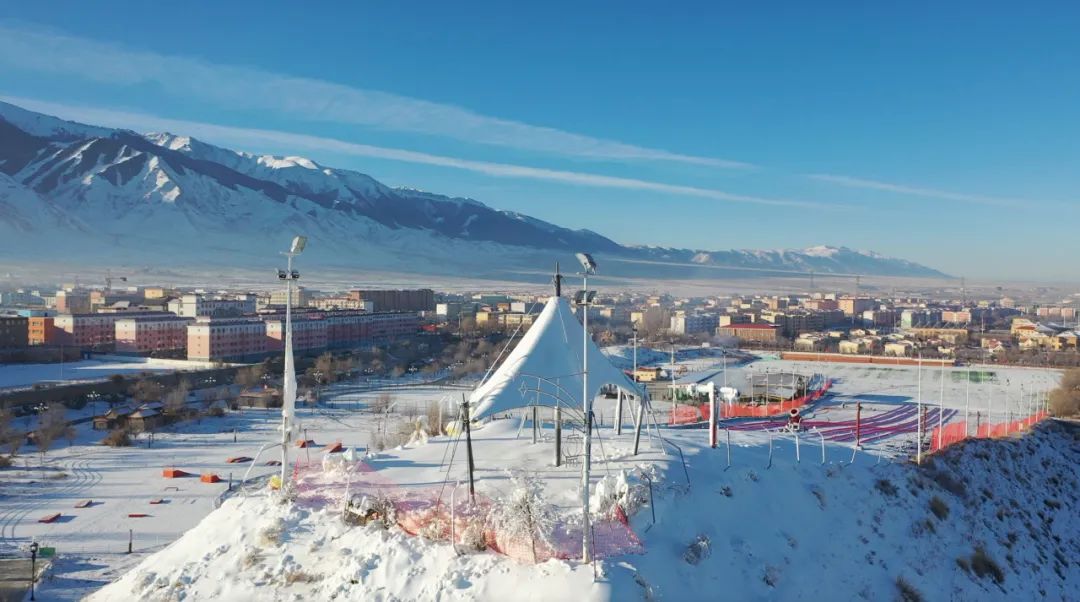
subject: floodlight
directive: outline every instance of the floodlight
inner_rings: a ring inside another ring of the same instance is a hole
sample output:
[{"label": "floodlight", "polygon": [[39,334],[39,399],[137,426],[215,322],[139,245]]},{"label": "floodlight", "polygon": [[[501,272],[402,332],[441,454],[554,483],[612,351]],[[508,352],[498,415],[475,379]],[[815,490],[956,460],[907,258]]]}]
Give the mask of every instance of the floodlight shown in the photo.
[{"label": "floodlight", "polygon": [[579,290],[575,293],[574,300],[575,304],[581,305],[590,304],[594,300],[596,295],[596,291]]},{"label": "floodlight", "polygon": [[296,270],[292,270],[291,273],[291,279],[296,280],[300,278],[300,273]]},{"label": "floodlight", "polygon": [[279,279],[284,280],[288,278],[288,275],[285,270],[280,269],[276,271]]},{"label": "floodlight", "polygon": [[296,236],[292,241],[290,249],[290,253],[297,254],[301,253],[306,246],[307,239],[306,236]]},{"label": "floodlight", "polygon": [[595,261],[591,255],[587,253],[576,253],[576,257],[587,274],[594,274],[597,266]]}]

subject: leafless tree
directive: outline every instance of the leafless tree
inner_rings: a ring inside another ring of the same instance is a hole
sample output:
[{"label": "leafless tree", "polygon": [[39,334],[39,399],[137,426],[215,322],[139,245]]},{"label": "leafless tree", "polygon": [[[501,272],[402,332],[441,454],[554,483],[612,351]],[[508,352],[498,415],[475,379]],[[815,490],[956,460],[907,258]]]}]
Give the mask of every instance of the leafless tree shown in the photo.
[{"label": "leafless tree", "polygon": [[161,384],[154,380],[143,378],[136,382],[132,387],[130,391],[131,395],[139,402],[161,401],[164,390]]},{"label": "leafless tree", "polygon": [[174,416],[182,414],[185,408],[190,387],[186,380],[181,380],[175,388],[164,397],[164,408],[165,412]]},{"label": "leafless tree", "polygon": [[1052,391],[1050,395],[1050,408],[1056,416],[1072,416],[1080,414],[1080,369],[1071,369],[1064,374],[1061,383],[1058,388]]}]

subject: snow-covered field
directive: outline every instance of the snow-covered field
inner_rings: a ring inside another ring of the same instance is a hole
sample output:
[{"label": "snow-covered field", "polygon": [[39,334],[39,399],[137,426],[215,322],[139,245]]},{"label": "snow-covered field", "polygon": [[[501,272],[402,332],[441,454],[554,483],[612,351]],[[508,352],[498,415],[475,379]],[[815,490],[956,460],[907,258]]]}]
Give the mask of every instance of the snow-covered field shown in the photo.
[{"label": "snow-covered field", "polygon": [[0,389],[23,388],[40,383],[89,382],[106,380],[114,374],[130,375],[145,372],[177,372],[179,361],[157,361],[150,359],[143,361],[109,361],[85,360],[74,362],[35,364],[0,364]]},{"label": "snow-covered field", "polygon": [[[731,468],[722,436],[720,450],[708,449],[705,430],[660,428],[665,438],[683,449],[686,465],[676,447],[662,448],[652,428],[638,457],[631,456],[632,428],[617,437],[612,430],[613,401],[596,404],[601,428],[593,484],[625,474],[632,492],[643,494],[642,474],[655,474],[654,504],[632,504],[630,523],[645,551],[607,557],[591,568],[573,560],[551,560],[534,566],[488,552],[457,556],[449,544],[371,527],[345,527],[337,505],[282,507],[261,486],[225,497],[229,472],[238,480],[248,464],[226,464],[229,456],[254,456],[261,445],[277,439],[278,413],[256,411],[181,425],[156,435],[152,447],[110,448],[92,444],[98,436],[81,427],[77,444],[49,452],[46,472],[21,467],[0,471],[0,546],[24,545],[31,536],[60,554],[41,588],[43,600],[74,600],[124,575],[119,582],[100,591],[94,599],[319,599],[361,597],[376,599],[713,599],[722,592],[739,599],[819,599],[826,583],[832,599],[892,599],[901,575],[929,599],[1034,599],[1042,586],[1056,600],[1080,596],[1075,579],[1056,578],[1052,561],[1036,567],[1029,560],[1048,549],[1036,548],[1021,519],[998,524],[993,512],[1008,499],[1023,500],[1022,512],[1051,513],[1055,529],[1073,528],[1075,489],[1052,494],[1017,486],[1009,478],[1045,479],[1061,467],[1043,447],[1017,458],[1003,476],[984,463],[964,451],[957,477],[972,479],[967,497],[941,490],[927,469],[915,470],[894,456],[904,447],[888,439],[872,442],[855,455],[850,443],[826,442],[824,466],[819,436],[803,434],[797,463],[792,435],[732,430]],[[550,422],[533,445],[530,427],[515,419],[492,422],[474,432],[479,495],[498,501],[513,492],[513,477],[529,474],[543,483],[545,498],[559,515],[571,520],[578,506],[579,465],[554,468]],[[323,445],[339,440],[347,447],[366,449],[384,423],[362,409],[382,395],[391,394],[397,416],[424,416],[429,403],[442,402],[447,419],[464,389],[429,385],[387,387],[390,383],[345,383],[323,391],[321,408],[298,411],[308,437]],[[835,380],[834,393],[810,413],[811,420],[840,422],[854,417],[854,400],[863,401],[863,419],[912,403],[917,391],[914,368],[773,361],[753,362],[746,370],[824,372]],[[450,437],[377,453],[367,461],[381,479],[409,488],[449,487],[466,479],[460,447],[454,452]],[[1050,386],[1057,374],[1037,370],[992,368],[968,383],[964,368],[945,370],[945,407],[974,412],[993,394],[994,413],[1004,412],[1003,400]],[[981,543],[1000,565],[1011,565],[1001,586],[958,570],[957,558],[970,554]],[[195,478],[167,480],[160,475],[164,466],[218,474],[224,482],[208,485]],[[940,390],[940,370],[924,369],[923,400],[936,405]],[[951,522],[928,515],[928,500],[936,494],[951,508]],[[997,441],[960,448],[1013,449],[1036,444]],[[318,466],[323,453],[318,447],[292,452]],[[39,525],[36,519],[53,511],[64,514],[59,522]],[[252,475],[265,476],[277,470],[260,460]],[[574,433],[566,431],[565,452],[576,454]],[[994,492],[994,501],[983,500],[975,480]],[[1038,495],[1065,505],[1060,509],[1026,497]],[[882,493],[878,481],[894,483],[900,493]],[[697,369],[708,370],[722,359],[706,357]],[[96,503],[78,511],[73,504],[86,498]],[[126,555],[129,529],[133,530],[133,554]],[[1003,547],[1014,530],[1021,542]],[[665,409],[657,407],[656,422],[665,422]],[[30,447],[23,454],[37,466]]]}]

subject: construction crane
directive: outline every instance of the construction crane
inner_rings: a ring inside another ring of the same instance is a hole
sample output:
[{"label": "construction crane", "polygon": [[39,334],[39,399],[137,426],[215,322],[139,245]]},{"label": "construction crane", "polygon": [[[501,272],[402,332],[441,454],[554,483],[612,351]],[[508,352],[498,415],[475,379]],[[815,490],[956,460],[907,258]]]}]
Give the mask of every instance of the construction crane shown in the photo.
[{"label": "construction crane", "polygon": [[112,276],[111,270],[107,270],[105,278],[105,284],[106,286],[105,291],[108,292],[112,290],[112,282],[117,281],[127,282],[127,276]]}]

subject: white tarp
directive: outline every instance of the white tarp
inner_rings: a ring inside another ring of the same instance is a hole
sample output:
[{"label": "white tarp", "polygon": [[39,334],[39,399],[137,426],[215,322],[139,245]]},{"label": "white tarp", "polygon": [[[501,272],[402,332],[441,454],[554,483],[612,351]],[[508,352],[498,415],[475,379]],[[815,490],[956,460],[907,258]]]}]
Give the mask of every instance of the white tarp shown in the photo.
[{"label": "white tarp", "polygon": [[[540,314],[515,348],[497,370],[470,395],[471,416],[475,418],[532,405],[553,407],[557,405],[582,413],[582,349],[584,330],[568,301],[561,297],[550,297]],[[589,388],[593,397],[599,394],[602,387],[614,385],[631,394],[637,394],[641,390],[621,370],[616,369],[590,338],[588,342]]]}]

